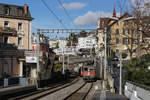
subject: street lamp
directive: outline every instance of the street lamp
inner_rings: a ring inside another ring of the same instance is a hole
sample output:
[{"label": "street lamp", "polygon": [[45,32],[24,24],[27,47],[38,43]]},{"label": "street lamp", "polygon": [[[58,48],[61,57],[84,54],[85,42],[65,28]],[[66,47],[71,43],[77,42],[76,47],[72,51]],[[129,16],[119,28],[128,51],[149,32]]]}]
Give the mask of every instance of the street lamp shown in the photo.
[{"label": "street lamp", "polygon": [[119,94],[122,95],[122,34],[120,37],[120,81],[119,90]]},{"label": "street lamp", "polygon": [[104,68],[104,80],[106,80],[107,79],[106,74],[107,76],[106,72],[107,62],[107,28],[105,26],[104,31],[105,39],[104,43],[105,41],[104,45],[105,43],[105,51],[104,56],[105,60],[104,58],[104,65],[105,63]]}]

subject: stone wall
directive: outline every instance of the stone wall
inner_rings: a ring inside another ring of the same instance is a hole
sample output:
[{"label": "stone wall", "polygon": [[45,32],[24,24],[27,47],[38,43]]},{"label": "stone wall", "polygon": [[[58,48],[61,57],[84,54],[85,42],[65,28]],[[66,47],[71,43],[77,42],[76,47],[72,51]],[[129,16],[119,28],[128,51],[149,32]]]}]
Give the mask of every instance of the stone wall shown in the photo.
[{"label": "stone wall", "polygon": [[124,93],[126,97],[127,96],[130,100],[150,100],[150,88],[143,86],[135,84],[137,83],[130,82],[126,82],[125,87]]}]

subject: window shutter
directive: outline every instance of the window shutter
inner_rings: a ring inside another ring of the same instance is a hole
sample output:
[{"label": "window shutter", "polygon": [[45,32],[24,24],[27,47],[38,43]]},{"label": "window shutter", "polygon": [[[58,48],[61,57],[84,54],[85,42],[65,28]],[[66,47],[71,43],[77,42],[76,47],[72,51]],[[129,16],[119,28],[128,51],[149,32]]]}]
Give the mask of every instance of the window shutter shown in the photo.
[{"label": "window shutter", "polygon": [[128,34],[130,34],[130,30],[128,28]]},{"label": "window shutter", "polygon": [[125,44],[125,38],[123,38],[123,44]]},{"label": "window shutter", "polygon": [[123,29],[123,34],[125,34],[124,27]]},{"label": "window shutter", "polygon": [[128,38],[128,44],[130,44],[130,38]]}]

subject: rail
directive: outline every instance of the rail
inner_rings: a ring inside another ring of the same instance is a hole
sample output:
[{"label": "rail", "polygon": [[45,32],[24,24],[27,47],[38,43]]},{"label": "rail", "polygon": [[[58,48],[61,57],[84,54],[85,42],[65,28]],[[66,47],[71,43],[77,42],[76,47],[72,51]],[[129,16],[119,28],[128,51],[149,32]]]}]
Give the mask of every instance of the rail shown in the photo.
[{"label": "rail", "polygon": [[48,95],[56,92],[69,86],[71,86],[71,85],[76,83],[77,81],[78,83],[78,79],[74,79],[76,80],[70,80],[72,81],[68,83],[68,81],[62,82],[53,86],[49,87],[45,89],[43,89],[33,92],[29,93],[16,97],[12,98],[14,97],[7,99],[10,100],[17,100],[24,99],[31,100],[35,100],[39,99]]},{"label": "rail", "polygon": [[[76,92],[78,94],[77,92],[87,85],[87,83],[84,83],[84,84],[80,86],[77,90],[73,92],[64,99],[65,100],[70,100],[72,98],[76,98],[77,94],[76,96]],[[89,88],[83,96],[82,94],[80,100],[85,100],[85,99],[89,93],[93,86],[93,84],[92,82]],[[79,94],[79,96],[80,96],[80,95]]]}]

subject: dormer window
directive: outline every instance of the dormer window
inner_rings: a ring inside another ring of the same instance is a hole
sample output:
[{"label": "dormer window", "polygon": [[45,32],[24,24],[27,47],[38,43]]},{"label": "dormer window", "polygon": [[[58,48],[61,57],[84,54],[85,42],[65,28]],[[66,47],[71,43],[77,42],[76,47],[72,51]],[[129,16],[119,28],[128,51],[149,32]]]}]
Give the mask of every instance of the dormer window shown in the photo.
[{"label": "dormer window", "polygon": [[18,8],[18,16],[22,16],[23,14],[23,9],[22,8]]},{"label": "dormer window", "polygon": [[9,7],[5,7],[5,10],[4,11],[5,15],[9,15],[10,13],[10,8]]}]

